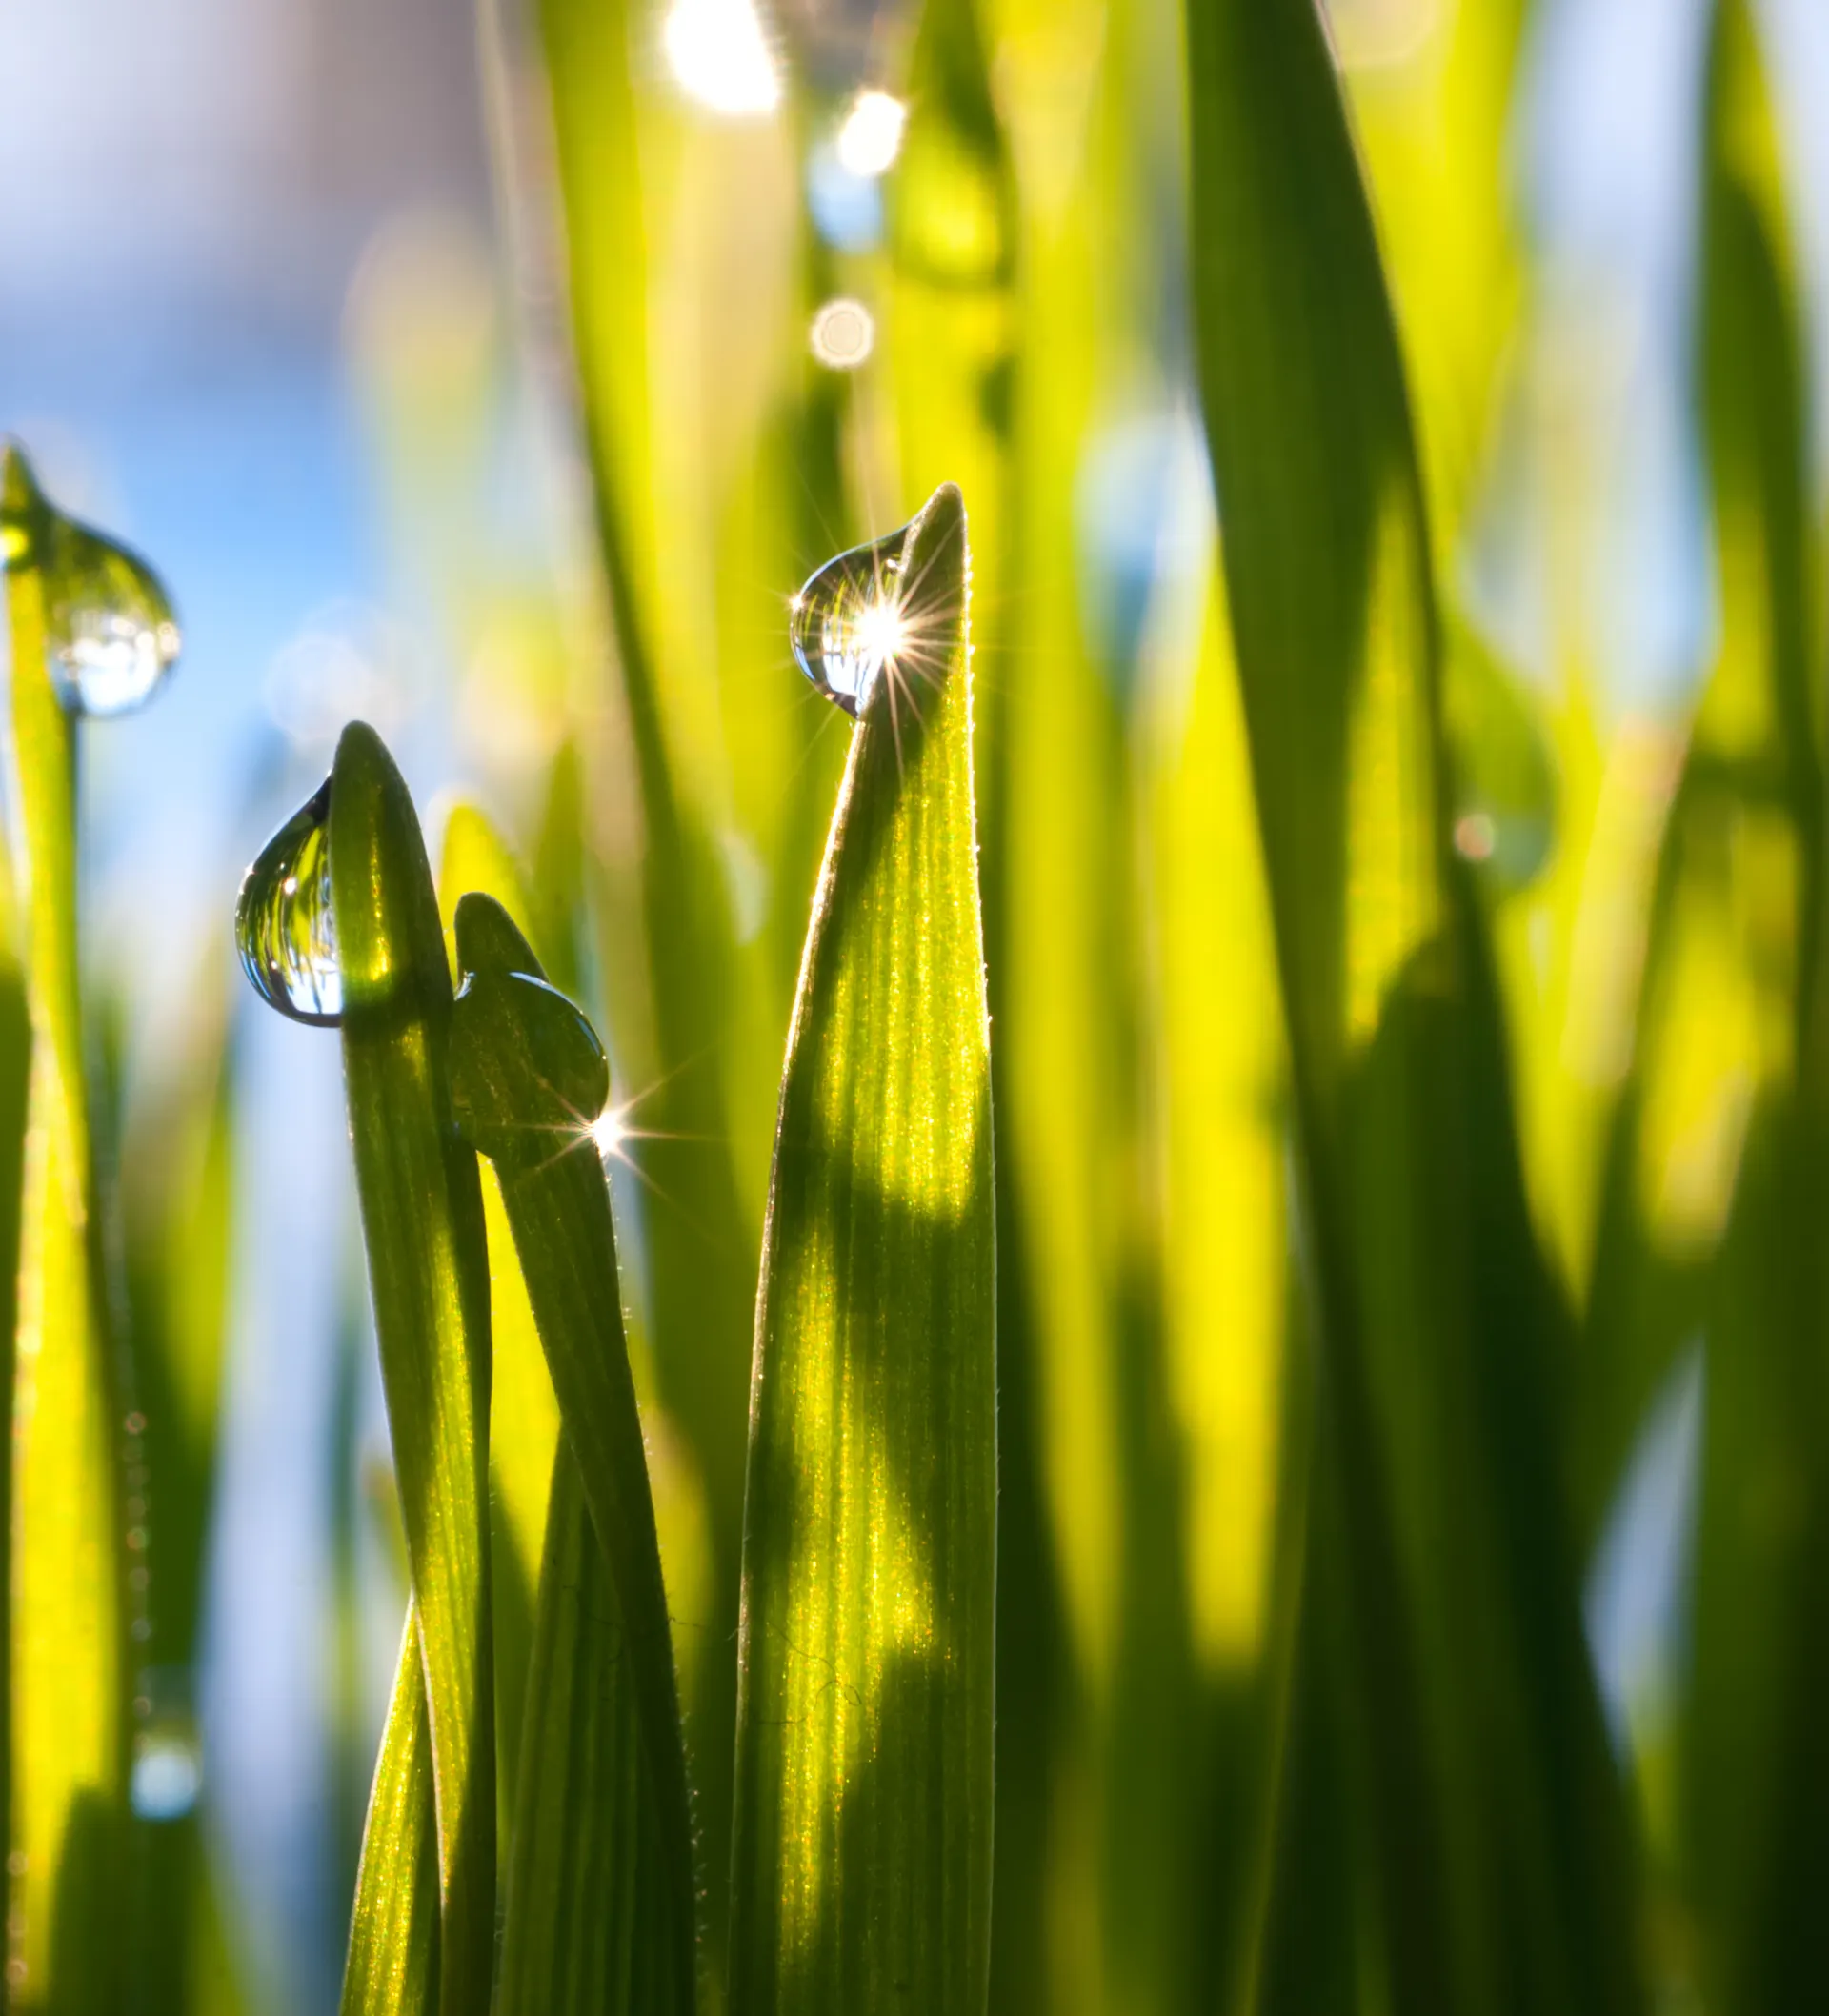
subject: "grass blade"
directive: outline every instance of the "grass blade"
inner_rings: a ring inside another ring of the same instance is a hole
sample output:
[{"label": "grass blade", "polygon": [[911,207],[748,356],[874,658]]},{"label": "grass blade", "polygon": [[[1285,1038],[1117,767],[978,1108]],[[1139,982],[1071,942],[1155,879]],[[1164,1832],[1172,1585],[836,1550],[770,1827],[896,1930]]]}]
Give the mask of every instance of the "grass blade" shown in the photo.
[{"label": "grass blade", "polygon": [[729,1069],[735,952],[723,867],[683,752],[692,746],[685,702],[696,668],[679,660],[678,640],[693,634],[679,604],[660,593],[647,323],[650,312],[637,105],[632,71],[633,10],[624,0],[542,0],[539,9],[565,220],[573,337],[581,380],[598,534],[640,801],[640,909],[653,1049],[618,1039],[620,1061],[643,1076],[641,1167],[655,1203],[646,1222],[653,1355],[660,1399],[688,1443],[701,1478],[712,1542],[711,1586],[687,1708],[698,1764],[699,1820],[711,1847],[707,1903],[708,1933],[719,1945],[730,1797],[729,1742],[736,1687],[733,1648],[741,1530],[753,1227],[747,1223],[730,1151]]},{"label": "grass blade", "polygon": [[489,1300],[483,1208],[475,1159],[452,1126],[448,1075],[452,990],[437,906],[417,817],[399,772],[373,731],[355,722],[341,736],[331,779],[330,855],[348,1102],[377,1335],[424,1665],[437,1806],[441,1902],[441,2007],[448,2016],[487,2008],[493,1970],[495,1829],[488,1520]]},{"label": "grass blade", "polygon": [[529,1690],[540,1712],[528,1727],[511,1860],[498,2006],[499,2016],[601,2012],[601,2016],[655,2016],[694,2007],[691,1931],[659,1842],[655,1798],[642,1740],[642,1722],[620,1605],[586,1504],[578,1465],[566,1444],[555,1461]]},{"label": "grass blade", "polygon": [[12,1617],[12,1925],[9,1963],[14,2006],[100,2012],[114,2007],[127,1731],[118,1442],[121,1421],[104,1294],[87,1095],[78,953],[74,723],[50,675],[47,566],[38,564],[52,515],[21,454],[9,445],[0,471],[0,513],[4,513],[17,809],[25,851],[27,973],[33,1034],[18,1307],[13,1530],[23,1538],[13,1561]]},{"label": "grass blade", "polygon": [[438,2006],[440,1907],[432,1741],[427,1710],[423,1655],[416,1614],[410,1608],[365,1828],[341,2003],[342,2016],[429,2016]]},{"label": "grass blade", "polygon": [[[1688,1988],[1710,2007],[1783,2009],[1829,1963],[1829,1932],[1818,1905],[1829,1877],[1829,1830],[1817,1793],[1829,1759],[1819,1705],[1829,1677],[1829,1389],[1822,1378],[1823,1312],[1829,1288],[1819,1226],[1829,1181],[1829,1023],[1822,755],[1814,689],[1820,677],[1820,581],[1808,465],[1807,349],[1778,158],[1776,121],[1750,6],[1718,0],[1711,49],[1704,161],[1700,385],[1720,600],[1720,651],[1698,714],[1679,811],[1716,844],[1687,850],[1718,894],[1717,953],[1745,1008],[1739,1057],[1724,1053],[1699,1001],[1698,1048],[1715,1071],[1695,1089],[1743,1125],[1720,1130],[1717,1173],[1726,1219],[1718,1249],[1698,1268],[1706,1368],[1688,1689],[1676,1739],[1674,1858],[1682,1897],[1695,1914],[1697,1968]],[[1659,1707],[1652,1702],[1646,1778],[1658,1784]]]},{"label": "grass blade", "polygon": [[[552,1798],[592,1825],[622,1811],[645,1811],[655,1840],[641,1843],[640,1863],[656,1863],[662,1931],[643,1930],[636,1957],[651,1944],[673,1948],[658,1973],[691,2008],[694,1904],[690,1811],[670,1627],[642,1432],[623,1331],[610,1195],[591,1124],[608,1102],[608,1062],[582,1015],[544,981],[535,957],[507,912],[490,897],[471,893],[457,906],[457,937],[464,981],[455,1015],[453,1079],[460,1125],[501,1176],[504,1205],[567,1429],[555,1466],[537,1638],[540,1660],[531,1684],[578,1683],[574,1660],[599,1650],[627,1671],[628,1710],[586,1697],[579,1705],[613,1735],[633,1715],[648,1775],[632,1807],[627,1774],[610,1766],[605,1813],[579,1806],[567,1764],[590,1752],[590,1721],[581,1745],[551,1699],[535,1694],[539,1724],[526,1742],[533,1775],[516,1823],[526,1911],[551,1911],[540,1866],[553,1854]],[[514,1944],[517,1988],[535,2008],[558,1982],[577,1989],[576,1966],[589,1970],[598,1930],[590,1912],[574,1923],[582,1946],[570,1952],[524,1924]],[[607,1571],[612,1616],[568,1626],[565,1609],[585,1600],[572,1572],[583,1544],[573,1532],[580,1502],[590,1506]],[[637,1871],[632,1860],[613,1872],[633,1897]],[[622,1696],[621,1675],[586,1682]],[[528,1965],[553,1971],[544,1983],[527,1977]]]},{"label": "grass blade", "polygon": [[[486,1161],[481,1170],[485,1223],[491,1264],[492,1378],[490,1425],[492,1554],[492,1619],[497,1734],[498,1817],[505,1822],[514,1813],[514,1778],[521,1750],[523,1718],[559,1416],[525,1283],[515,1255],[497,1171]],[[455,968],[455,919],[459,901],[466,892],[482,891],[502,904],[522,930],[533,936],[532,900],[517,864],[500,836],[477,808],[460,803],[450,813],[443,839],[439,878],[441,913]]]},{"label": "grass blade", "polygon": [[973,802],[964,507],[951,486],[938,491],[910,530],[903,562],[918,655],[884,672],[862,714],[828,846],[789,1044],[757,1315],[746,1529],[730,2001],[733,2016],[883,2007],[982,2009],[988,1981],[995,1575],[995,1248],[989,1069]]},{"label": "grass blade", "polygon": [[1230,600],[1282,981],[1323,1360],[1314,1590],[1337,1619],[1351,1700],[1352,1824],[1365,1826],[1364,1960],[1406,2011],[1626,2009],[1637,2004],[1623,1811],[1588,1671],[1554,1450],[1560,1319],[1527,1223],[1492,975],[1472,894],[1447,855],[1437,627],[1421,488],[1390,301],[1327,38],[1314,0],[1190,0],[1194,274],[1206,418],[1220,505]]}]

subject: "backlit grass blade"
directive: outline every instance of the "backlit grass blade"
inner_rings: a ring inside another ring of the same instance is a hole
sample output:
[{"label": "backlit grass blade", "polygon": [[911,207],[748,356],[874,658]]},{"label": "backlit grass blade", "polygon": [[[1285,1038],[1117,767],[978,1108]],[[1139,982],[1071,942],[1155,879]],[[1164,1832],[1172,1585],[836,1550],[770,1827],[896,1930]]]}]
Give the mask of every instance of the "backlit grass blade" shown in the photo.
[{"label": "backlit grass blade", "polygon": [[[523,1760],[528,1782],[517,1806],[506,1961],[517,2008],[588,2007],[591,1983],[629,1999],[614,2006],[693,2007],[695,1897],[689,1803],[672,1641],[642,1432],[625,1344],[610,1197],[593,1125],[609,1099],[608,1061],[581,1013],[545,983],[531,947],[498,902],[472,893],[456,908],[463,983],[455,1012],[452,1087],[465,1138],[492,1161],[566,1429],[554,1472]],[[587,1504],[607,1575],[600,1574],[578,1522]],[[601,1877],[610,1895],[592,1900],[591,1884]],[[625,1753],[633,1730],[640,1760]]]},{"label": "backlit grass blade", "polygon": [[116,2006],[127,1726],[123,1648],[125,1576],[118,1468],[121,1423],[102,1274],[87,1099],[78,950],[75,803],[75,724],[52,684],[45,545],[49,510],[18,451],[7,446],[1,467],[17,820],[24,845],[26,971],[33,1037],[20,1259],[14,1428],[12,1602],[10,1954],[12,2006],[101,2013]]},{"label": "backlit grass blade", "polygon": [[[11,1449],[22,1220],[32,1037],[30,1002],[21,954],[21,919],[10,848],[0,842],[0,1422],[6,1430],[0,1447]],[[12,1525],[12,1463],[0,1462],[0,1614],[10,1616],[14,1552]],[[0,1659],[0,1811],[10,1812],[12,1663],[10,1651]]]},{"label": "backlit grass blade", "polygon": [[879,676],[862,713],[827,849],[789,1044],[757,1312],[747,1514],[729,2005],[734,2016],[885,2008],[983,2009],[988,1979],[995,1551],[995,1245],[989,1071],[973,797],[965,517],[957,491],[938,490],[908,534],[909,646]]},{"label": "backlit grass blade", "polygon": [[1357,1931],[1395,2006],[1410,2011],[1630,2009],[1638,2000],[1624,1823],[1586,1660],[1554,1448],[1559,1317],[1530,1232],[1518,1171],[1494,985],[1471,892],[1450,864],[1431,556],[1401,364],[1369,212],[1322,22],[1313,0],[1189,0],[1193,251],[1199,357],[1238,665],[1285,1002],[1322,1359],[1314,1590],[1320,1643],[1336,1629],[1354,1708],[1346,1730],[1353,1824],[1364,1826]]},{"label": "backlit grass blade", "polygon": [[488,1555],[489,1285],[482,1200],[475,1159],[452,1126],[447,1069],[452,992],[435,896],[418,821],[404,781],[374,732],[359,722],[344,730],[332,774],[329,839],[346,1084],[373,1309],[424,1665],[436,1792],[441,1904],[440,2006],[449,2016],[488,2007],[494,1938],[494,1741]]},{"label": "backlit grass blade", "polygon": [[647,329],[650,311],[637,98],[632,79],[635,12],[620,0],[541,0],[540,12],[565,221],[572,331],[582,388],[598,532],[639,795],[640,917],[651,1046],[617,1038],[619,1060],[641,1075],[631,1090],[643,1097],[640,1166],[650,1187],[646,1220],[652,1343],[660,1400],[687,1441],[704,1493],[712,1542],[711,1587],[686,1706],[697,1754],[700,1822],[711,1848],[707,1918],[714,1944],[719,1942],[730,1794],[728,1739],[735,1694],[733,1647],[742,1513],[747,1349],[754,1232],[746,1220],[731,1157],[727,1075],[734,949],[724,867],[679,749],[688,744],[677,707],[667,706],[700,668],[659,661],[663,647],[693,627],[666,606],[659,588]]},{"label": "backlit grass blade", "polygon": [[[558,1440],[558,1409],[513,1244],[496,1171],[486,1162],[481,1171],[491,1277],[492,1374],[490,1421],[492,1562],[492,1620],[497,1731],[498,1815],[506,1821],[514,1811],[514,1779],[521,1748],[523,1714],[553,1461]],[[460,897],[469,891],[483,891],[503,905],[522,930],[534,937],[532,898],[507,844],[479,810],[462,802],[451,810],[443,838],[439,878],[440,909],[455,968],[455,917]]]},{"label": "backlit grass blade", "polygon": [[[341,2001],[341,2016],[429,2016],[439,2007],[440,1908],[432,1741],[427,1713],[423,1653],[415,1612],[410,1609],[366,1822]],[[480,2006],[488,2006],[486,1975]]]}]

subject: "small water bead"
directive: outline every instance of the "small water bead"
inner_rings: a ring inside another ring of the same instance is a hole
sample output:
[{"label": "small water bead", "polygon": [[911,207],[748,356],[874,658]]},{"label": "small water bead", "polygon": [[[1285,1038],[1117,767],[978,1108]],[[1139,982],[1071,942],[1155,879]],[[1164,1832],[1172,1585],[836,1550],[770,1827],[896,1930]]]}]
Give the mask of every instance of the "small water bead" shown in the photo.
[{"label": "small water bead", "polygon": [[179,655],[181,636],[168,595],[154,571],[130,549],[63,514],[47,500],[21,451],[9,443],[0,491],[0,554],[9,568],[31,566],[43,582],[49,671],[65,708],[91,717],[108,717],[134,710],[151,696]]},{"label": "small water bead", "polygon": [[236,938],[242,965],[256,992],[274,1009],[292,1019],[322,1027],[339,1022],[343,1002],[332,912],[328,820],[332,787],[328,778],[318,791],[269,841],[244,877],[236,906]]},{"label": "small water bead", "polygon": [[804,675],[818,691],[856,719],[867,703],[877,675],[905,641],[903,559],[908,525],[884,538],[848,551],[828,561],[811,576],[791,604],[790,635],[794,657]]}]

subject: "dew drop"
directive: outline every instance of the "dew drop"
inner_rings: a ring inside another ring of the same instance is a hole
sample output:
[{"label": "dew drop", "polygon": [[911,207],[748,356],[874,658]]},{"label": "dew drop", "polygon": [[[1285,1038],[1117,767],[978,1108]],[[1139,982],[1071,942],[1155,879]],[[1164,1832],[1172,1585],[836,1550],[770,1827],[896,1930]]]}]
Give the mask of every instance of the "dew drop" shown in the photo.
[{"label": "dew drop", "polygon": [[38,571],[44,590],[48,666],[61,702],[70,712],[101,718],[120,715],[141,706],[160,684],[180,653],[181,636],[167,593],[153,570],[130,549],[60,513],[45,496],[21,451],[8,443],[0,493],[0,558],[8,568],[31,567]]},{"label": "dew drop", "polygon": [[333,925],[328,821],[332,786],[328,778],[306,805],[273,835],[244,877],[236,905],[236,938],[241,962],[254,989],[273,1008],[294,1020],[320,1026],[336,1025],[342,1012],[342,987]]},{"label": "dew drop", "polygon": [[135,1736],[130,1787],[132,1809],[139,1819],[158,1824],[182,1819],[196,1807],[203,1785],[203,1757],[192,1703],[191,1674],[179,1667],[150,1668],[140,1676],[144,1691],[133,1704],[141,1724]]},{"label": "dew drop", "polygon": [[804,675],[819,692],[855,719],[867,703],[876,675],[905,643],[903,559],[908,525],[881,539],[848,551],[828,561],[811,576],[791,604],[790,635],[794,657]]}]

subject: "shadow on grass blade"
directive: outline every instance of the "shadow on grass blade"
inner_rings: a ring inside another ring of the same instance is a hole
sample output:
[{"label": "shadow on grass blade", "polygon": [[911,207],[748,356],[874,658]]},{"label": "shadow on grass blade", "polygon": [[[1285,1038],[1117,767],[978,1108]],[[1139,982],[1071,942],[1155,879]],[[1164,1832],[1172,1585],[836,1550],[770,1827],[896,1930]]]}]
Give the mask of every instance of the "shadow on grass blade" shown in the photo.
[{"label": "shadow on grass blade", "polygon": [[821,876],[789,1043],[757,1314],[745,1544],[729,2007],[734,2016],[885,2008],[982,2010],[988,1985],[995,1554],[995,1250],[990,1082],[973,796],[965,519],[958,491],[942,487],[913,524],[903,552],[903,648],[886,661],[863,703]]}]

